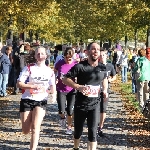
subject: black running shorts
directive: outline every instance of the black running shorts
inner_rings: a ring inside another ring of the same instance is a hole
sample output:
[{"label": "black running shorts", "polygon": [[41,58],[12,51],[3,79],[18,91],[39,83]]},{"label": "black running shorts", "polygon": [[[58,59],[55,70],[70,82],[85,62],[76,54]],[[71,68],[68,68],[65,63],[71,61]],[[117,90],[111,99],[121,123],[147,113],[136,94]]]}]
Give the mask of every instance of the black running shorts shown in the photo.
[{"label": "black running shorts", "polygon": [[44,109],[45,110],[46,110],[47,100],[38,101],[27,99],[21,99],[20,104],[20,112],[31,111],[37,106],[38,106]]}]

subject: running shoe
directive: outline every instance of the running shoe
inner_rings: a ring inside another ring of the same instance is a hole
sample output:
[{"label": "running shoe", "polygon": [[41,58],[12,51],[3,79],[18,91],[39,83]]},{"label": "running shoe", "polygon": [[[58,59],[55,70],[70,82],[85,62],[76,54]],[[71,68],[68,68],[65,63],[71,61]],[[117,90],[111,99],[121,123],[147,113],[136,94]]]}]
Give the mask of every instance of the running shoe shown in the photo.
[{"label": "running shoe", "polygon": [[59,122],[60,126],[64,128],[66,128],[66,119],[64,118],[65,119],[60,119]]},{"label": "running shoe", "polygon": [[71,128],[67,128],[66,132],[64,132],[68,135],[71,135],[72,133],[72,129]]},{"label": "running shoe", "polygon": [[104,134],[101,129],[100,131],[99,129],[98,133],[98,137],[104,137]]}]

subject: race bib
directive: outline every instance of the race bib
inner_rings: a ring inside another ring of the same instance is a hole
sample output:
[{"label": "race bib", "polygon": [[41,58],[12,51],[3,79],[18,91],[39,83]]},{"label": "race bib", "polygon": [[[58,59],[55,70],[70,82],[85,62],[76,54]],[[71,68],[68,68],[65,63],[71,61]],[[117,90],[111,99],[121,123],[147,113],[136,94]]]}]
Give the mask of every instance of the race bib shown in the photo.
[{"label": "race bib", "polygon": [[40,94],[45,94],[46,92],[46,90],[43,84],[37,82],[37,83],[28,82],[28,84],[37,84],[41,86],[41,88],[37,90],[34,89],[30,89],[29,91],[32,97],[33,98],[35,99],[40,95],[38,94],[42,95]]},{"label": "race bib", "polygon": [[30,89],[30,94],[36,94],[45,93],[45,88],[43,86],[42,88],[38,90]]},{"label": "race bib", "polygon": [[89,97],[98,97],[99,95],[100,89],[100,85],[98,86],[86,85],[87,90],[87,94],[85,94]]}]

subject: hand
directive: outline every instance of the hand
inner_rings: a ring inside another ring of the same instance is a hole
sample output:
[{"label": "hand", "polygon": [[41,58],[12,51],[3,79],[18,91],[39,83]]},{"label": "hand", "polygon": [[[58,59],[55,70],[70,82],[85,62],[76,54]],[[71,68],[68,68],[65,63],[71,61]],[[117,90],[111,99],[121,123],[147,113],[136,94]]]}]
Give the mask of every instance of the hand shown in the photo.
[{"label": "hand", "polygon": [[39,90],[43,87],[42,86],[38,84],[33,84],[35,85],[31,85],[31,89],[38,90]]},{"label": "hand", "polygon": [[112,80],[111,79],[113,78],[109,77],[108,80],[109,84]]},{"label": "hand", "polygon": [[86,89],[87,88],[83,85],[78,85],[78,87],[76,88],[79,92],[84,93]]},{"label": "hand", "polygon": [[80,85],[77,86],[79,87],[75,88],[84,95],[88,96],[89,88],[88,86]]},{"label": "hand", "polygon": [[108,92],[105,90],[103,91],[104,101],[107,101],[108,99]]}]

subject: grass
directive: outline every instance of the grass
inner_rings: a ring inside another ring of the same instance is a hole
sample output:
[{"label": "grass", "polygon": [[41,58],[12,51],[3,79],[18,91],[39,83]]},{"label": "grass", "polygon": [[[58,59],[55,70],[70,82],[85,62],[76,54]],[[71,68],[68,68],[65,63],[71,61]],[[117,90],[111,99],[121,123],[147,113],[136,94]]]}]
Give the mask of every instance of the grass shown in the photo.
[{"label": "grass", "polygon": [[123,94],[123,98],[128,100],[130,104],[132,104],[136,110],[139,110],[139,102],[136,100],[135,95],[136,94],[132,94],[132,86],[130,81],[129,83],[125,84],[124,83],[120,83],[121,90],[122,96]]}]

